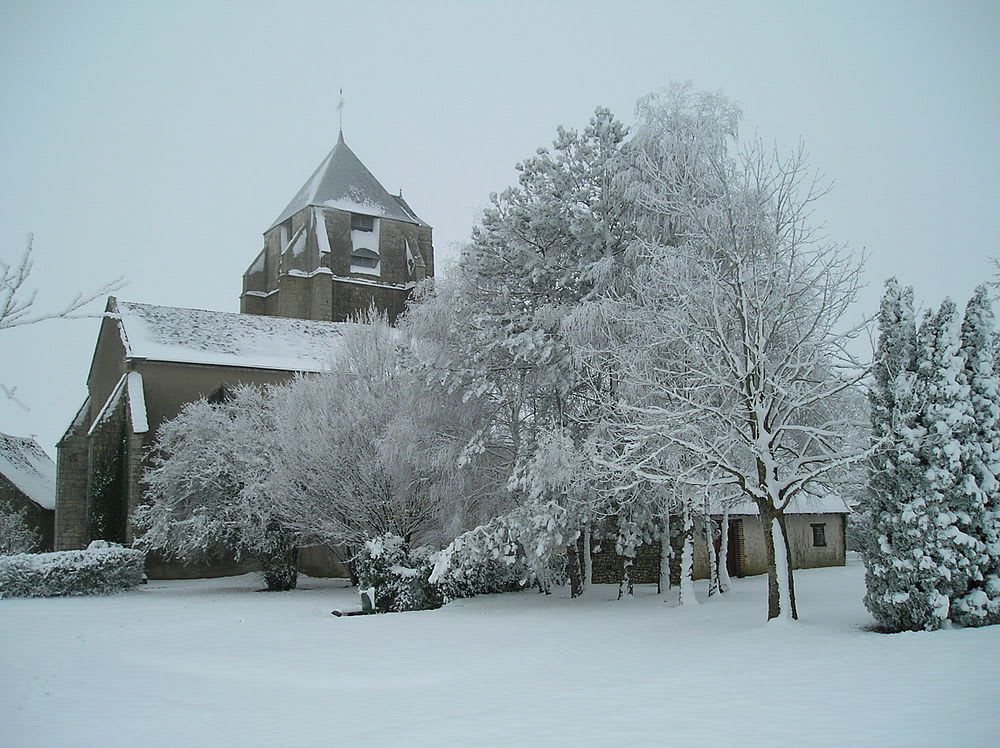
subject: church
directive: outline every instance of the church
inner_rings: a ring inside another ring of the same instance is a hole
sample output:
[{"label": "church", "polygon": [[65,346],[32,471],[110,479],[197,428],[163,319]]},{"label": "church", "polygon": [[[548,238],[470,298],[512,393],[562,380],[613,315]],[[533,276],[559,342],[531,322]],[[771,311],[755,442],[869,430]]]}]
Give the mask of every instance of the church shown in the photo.
[{"label": "church", "polygon": [[[244,272],[239,314],[151,305],[108,299],[87,380],[88,395],[57,446],[54,546],[58,550],[82,548],[96,538],[131,544],[134,538],[131,517],[143,498],[141,479],[146,454],[161,423],[174,417],[187,402],[224,397],[227,389],[240,384],[275,384],[299,374],[326,370],[352,316],[374,304],[393,320],[400,314],[415,284],[434,275],[432,227],[420,218],[401,195],[390,194],[347,145],[341,132],[332,150],[263,235],[263,247]],[[227,567],[167,564],[152,559],[146,570],[150,576],[202,576],[238,570]],[[303,570],[329,573],[336,562],[319,551],[303,554]]]}]

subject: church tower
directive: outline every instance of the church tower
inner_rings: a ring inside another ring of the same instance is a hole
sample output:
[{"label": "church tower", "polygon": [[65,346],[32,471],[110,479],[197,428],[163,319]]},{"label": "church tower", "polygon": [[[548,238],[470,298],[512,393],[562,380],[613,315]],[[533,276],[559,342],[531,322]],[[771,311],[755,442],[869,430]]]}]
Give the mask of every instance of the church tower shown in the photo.
[{"label": "church tower", "polygon": [[416,215],[401,195],[389,194],[346,144],[341,131],[335,146],[264,235],[264,247],[244,274],[240,308],[243,313],[341,322],[373,303],[395,320],[416,282],[433,275],[432,227]]}]

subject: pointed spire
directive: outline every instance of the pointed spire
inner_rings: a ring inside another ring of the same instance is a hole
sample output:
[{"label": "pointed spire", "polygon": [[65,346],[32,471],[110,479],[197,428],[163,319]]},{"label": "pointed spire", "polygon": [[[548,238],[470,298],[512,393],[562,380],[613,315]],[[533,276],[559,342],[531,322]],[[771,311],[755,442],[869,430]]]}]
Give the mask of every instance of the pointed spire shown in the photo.
[{"label": "pointed spire", "polygon": [[402,198],[391,195],[385,189],[357,157],[345,142],[341,131],[337,143],[310,178],[302,187],[273,224],[272,228],[307,206],[328,207],[409,222],[423,223],[404,202]]},{"label": "pointed spire", "polygon": [[346,103],[343,95],[343,91],[342,87],[339,91],[339,99],[337,107],[339,116],[339,136],[338,141],[343,143],[343,110]]}]

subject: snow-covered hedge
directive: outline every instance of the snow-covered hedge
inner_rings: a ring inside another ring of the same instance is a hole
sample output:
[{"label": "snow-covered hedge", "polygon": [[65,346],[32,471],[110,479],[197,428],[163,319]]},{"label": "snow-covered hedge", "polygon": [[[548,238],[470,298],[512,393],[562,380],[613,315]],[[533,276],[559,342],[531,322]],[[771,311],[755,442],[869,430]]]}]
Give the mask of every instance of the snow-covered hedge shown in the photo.
[{"label": "snow-covered hedge", "polygon": [[391,534],[385,534],[365,542],[355,560],[361,590],[374,589],[374,606],[377,613],[425,610],[440,607],[443,601],[437,589],[428,582],[432,567],[432,552],[424,546],[409,550],[401,537]]},{"label": "snow-covered hedge", "polygon": [[0,597],[37,597],[109,594],[133,588],[142,582],[144,574],[145,552],[104,541],[93,541],[86,550],[63,551],[38,554],[22,554],[0,557]]}]

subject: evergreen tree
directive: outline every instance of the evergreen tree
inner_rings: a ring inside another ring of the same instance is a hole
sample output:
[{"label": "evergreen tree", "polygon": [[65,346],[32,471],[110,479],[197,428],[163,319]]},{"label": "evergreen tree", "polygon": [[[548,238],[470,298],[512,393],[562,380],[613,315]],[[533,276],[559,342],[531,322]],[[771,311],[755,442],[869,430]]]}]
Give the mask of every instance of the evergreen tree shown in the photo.
[{"label": "evergreen tree", "polygon": [[922,503],[923,468],[920,449],[924,430],[919,420],[916,392],[917,341],[912,288],[901,288],[895,279],[889,279],[882,301],[879,318],[879,336],[873,367],[874,382],[869,394],[874,445],[870,463],[868,501],[872,528],[863,549],[866,572],[866,605],[879,624],[889,630],[923,629],[931,617],[931,600],[920,582],[923,576],[924,536],[921,524],[927,522]]},{"label": "evergreen tree", "polygon": [[[975,427],[968,383],[964,382],[965,359],[959,338],[960,322],[957,307],[950,299],[946,299],[933,317],[928,311],[920,330],[918,344],[917,386],[922,405],[920,419],[923,425],[924,438],[921,451],[925,482],[922,493],[926,515],[925,541],[933,544],[927,554],[936,561],[937,569],[927,568],[925,583],[928,589],[933,585],[939,605],[935,606],[935,617],[942,619],[951,617],[950,610],[942,612],[943,595],[954,601],[968,593],[970,584],[980,576],[978,561],[984,545],[972,534],[973,517],[977,516],[977,491],[966,478],[967,456],[975,439]],[[924,628],[936,628],[936,622],[930,621]]]},{"label": "evergreen tree", "polygon": [[990,299],[985,286],[979,286],[967,305],[961,331],[961,344],[965,361],[960,380],[968,387],[973,423],[965,442],[962,457],[964,476],[962,487],[966,495],[969,531],[981,545],[981,552],[977,560],[978,572],[968,593],[954,601],[952,618],[965,626],[1000,622],[1000,488],[996,474],[1000,468],[1000,384],[996,367],[995,322]]}]

